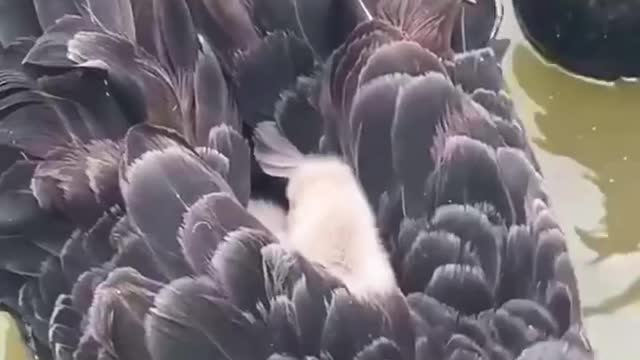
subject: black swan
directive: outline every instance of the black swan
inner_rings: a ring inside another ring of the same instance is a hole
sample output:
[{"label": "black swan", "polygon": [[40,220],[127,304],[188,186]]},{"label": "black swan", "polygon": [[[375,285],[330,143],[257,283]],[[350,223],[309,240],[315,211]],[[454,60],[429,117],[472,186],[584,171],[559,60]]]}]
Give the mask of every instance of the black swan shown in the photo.
[{"label": "black swan", "polygon": [[[1,48],[0,82],[0,302],[25,324],[25,333],[39,359],[424,359],[593,359],[593,354],[582,328],[578,288],[561,229],[553,219],[539,169],[508,95],[504,92],[498,58],[505,44],[491,40],[496,28],[460,14],[461,0],[318,1],[140,0],[40,0],[33,6],[44,32],[38,38],[22,38]],[[465,33],[467,26],[488,31]]]},{"label": "black swan", "polygon": [[616,1],[604,0],[582,1],[560,0],[513,0],[513,6],[517,20],[526,38],[544,58],[572,72],[584,76],[612,82],[621,78],[636,78],[640,76],[640,40],[637,35],[640,31],[640,3],[636,1]]}]

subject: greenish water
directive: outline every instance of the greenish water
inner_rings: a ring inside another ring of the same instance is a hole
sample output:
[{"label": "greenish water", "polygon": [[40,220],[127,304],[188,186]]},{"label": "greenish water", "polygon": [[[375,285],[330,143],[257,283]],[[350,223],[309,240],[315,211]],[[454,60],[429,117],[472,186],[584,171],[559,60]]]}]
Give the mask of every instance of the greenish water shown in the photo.
[{"label": "greenish water", "polygon": [[20,333],[14,321],[8,313],[4,312],[0,312],[0,360],[30,360],[31,358],[28,351],[22,342]]},{"label": "greenish water", "polygon": [[504,70],[512,96],[524,121],[540,161],[555,213],[567,235],[569,248],[579,280],[585,322],[591,342],[601,359],[636,360],[640,353],[638,334],[640,326],[640,238],[635,231],[635,223],[638,219],[637,207],[640,202],[640,185],[637,180],[640,173],[640,83],[603,84],[576,78],[541,60],[524,40],[514,19],[510,3],[505,3],[506,16],[502,29],[503,36],[511,38],[513,43],[504,63]]},{"label": "greenish water", "polygon": [[[601,359],[636,360],[640,351],[638,336],[640,329],[640,239],[633,226],[640,213],[636,208],[640,201],[640,187],[636,179],[640,174],[640,103],[640,85],[627,83],[610,86],[582,80],[544,63],[524,41],[513,16],[511,4],[507,1],[505,19],[502,29],[502,36],[511,38],[513,43],[505,59],[504,70],[513,98],[524,121],[544,172],[546,185],[557,217],[567,234],[570,252],[579,278],[585,321],[590,339]],[[17,331],[7,314],[0,312],[0,360],[20,360],[27,359],[25,350],[18,340]]]}]

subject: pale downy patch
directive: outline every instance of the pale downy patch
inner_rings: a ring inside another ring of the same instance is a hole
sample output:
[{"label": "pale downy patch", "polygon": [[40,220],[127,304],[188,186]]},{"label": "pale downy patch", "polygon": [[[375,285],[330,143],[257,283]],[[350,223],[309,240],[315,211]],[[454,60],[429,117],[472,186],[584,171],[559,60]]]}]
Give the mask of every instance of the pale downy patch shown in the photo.
[{"label": "pale downy patch", "polygon": [[397,288],[393,272],[375,224],[375,219],[364,194],[351,169],[340,159],[333,157],[307,157],[291,174],[287,191],[290,207],[288,218],[288,240],[290,245],[311,261],[322,265],[333,275],[342,280],[351,292],[357,296],[366,297],[378,294],[386,294]]},{"label": "pale downy patch", "polygon": [[288,243],[287,238],[287,214],[284,208],[272,201],[260,199],[250,199],[247,208],[248,212],[256,218],[270,231],[276,236],[279,242],[286,245]]}]

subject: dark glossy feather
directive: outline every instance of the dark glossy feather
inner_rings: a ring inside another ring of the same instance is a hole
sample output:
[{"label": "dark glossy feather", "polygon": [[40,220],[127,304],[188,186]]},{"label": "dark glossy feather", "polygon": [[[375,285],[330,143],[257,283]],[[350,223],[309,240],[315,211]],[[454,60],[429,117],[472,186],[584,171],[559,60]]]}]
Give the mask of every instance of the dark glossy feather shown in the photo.
[{"label": "dark glossy feather", "polygon": [[184,77],[191,77],[197,60],[198,48],[198,42],[195,29],[191,19],[189,10],[184,0],[175,1],[159,0],[153,0],[154,16],[156,20],[156,42],[160,59],[161,59],[166,67],[172,70],[173,74],[180,80]]},{"label": "dark glossy feather", "polygon": [[130,116],[148,120],[152,123],[180,130],[185,126],[179,119],[180,115],[185,111],[181,103],[180,92],[172,87],[173,83],[169,74],[153,57],[132,43],[123,38],[99,32],[80,31],[74,34],[68,42],[68,58],[83,66],[96,67],[107,70],[113,87],[114,95],[124,103]]},{"label": "dark glossy feather", "polygon": [[86,118],[88,137],[77,131],[75,135],[86,140],[95,140],[104,138],[112,140],[116,140],[122,137],[130,125],[136,123],[137,119],[131,119],[126,117],[121,105],[110,94],[111,89],[107,80],[107,75],[103,70],[83,68],[69,71],[61,75],[40,77],[37,85],[44,91],[51,95],[63,98],[78,105],[80,116]]},{"label": "dark glossy feather", "polygon": [[2,197],[2,221],[0,225],[3,234],[8,235],[19,231],[26,227],[36,225],[37,221],[43,219],[43,215],[41,211],[37,206],[36,199],[28,192],[30,179],[37,165],[36,163],[28,161],[17,161],[2,173],[0,177],[0,193]]},{"label": "dark glossy feather", "polygon": [[4,309],[12,312],[18,314],[19,310],[18,298],[19,290],[24,284],[26,280],[23,276],[4,270],[0,270],[0,305]]},{"label": "dark glossy feather", "polygon": [[2,51],[2,47],[7,46],[12,43],[17,39],[23,37],[36,36],[40,35],[42,30],[36,16],[35,9],[32,1],[12,0],[4,0],[0,5],[0,54]]},{"label": "dark glossy feather", "polygon": [[551,314],[542,306],[533,301],[526,299],[512,299],[503,304],[501,307],[503,309],[513,316],[519,317],[530,327],[532,327],[539,331],[545,336],[558,336],[558,326]]},{"label": "dark glossy feather", "polygon": [[96,288],[94,301],[89,311],[89,325],[92,334],[111,356],[120,359],[150,359],[145,343],[144,319],[147,313],[153,305],[154,296],[160,289],[161,284],[146,279],[132,269],[123,269],[114,270],[105,281]]},{"label": "dark glossy feather", "polygon": [[251,17],[244,2],[239,0],[187,0],[188,4],[198,30],[207,38],[221,58],[223,68],[229,71],[233,68],[233,59],[238,51],[244,51],[256,45],[260,39],[257,31],[251,21]]},{"label": "dark glossy feather", "polygon": [[[571,296],[570,295],[571,307],[571,324],[582,324],[581,303],[578,286],[578,280],[568,252],[563,252],[556,258],[554,267],[555,279],[563,285],[567,287],[567,290]],[[551,296],[555,292],[553,288],[549,290]],[[565,297],[563,290],[559,295]]]},{"label": "dark glossy feather", "polygon": [[[47,308],[40,297],[37,279],[31,279],[25,283],[20,290],[18,299],[21,316],[26,323],[29,324],[31,337],[35,346],[40,347],[46,352],[46,348],[48,347],[48,324]],[[39,312],[41,316],[37,316]]]},{"label": "dark glossy feather", "polygon": [[208,147],[199,147],[195,149],[195,150],[200,158],[214,171],[219,174],[229,182],[228,176],[229,174],[230,163],[228,158],[216,150],[212,148]]},{"label": "dark glossy feather", "polygon": [[331,74],[331,95],[334,106],[345,116],[349,115],[350,101],[353,96],[353,92],[358,84],[358,78],[360,71],[365,64],[368,58],[377,47],[395,40],[401,40],[402,36],[397,30],[384,23],[373,21],[360,24],[349,36],[346,42],[336,53],[332,61]]},{"label": "dark glossy feather", "polygon": [[365,348],[368,344],[370,340],[384,335],[386,329],[384,315],[382,309],[376,307],[376,305],[363,302],[356,299],[345,290],[341,289],[336,292],[328,309],[327,318],[322,337],[323,346],[329,353],[333,359],[350,359]]},{"label": "dark glossy feather", "polygon": [[553,280],[555,276],[555,267],[554,265],[557,257],[567,251],[564,235],[560,230],[555,229],[542,232],[539,236],[535,252],[534,263],[534,278],[538,286],[538,290],[542,291],[546,291],[547,282]]},{"label": "dark glossy feather", "polygon": [[36,39],[33,37],[24,37],[7,44],[4,47],[0,47],[0,64],[3,69],[11,69],[19,71],[22,70],[22,61],[35,43]]},{"label": "dark glossy feather", "polygon": [[514,298],[526,298],[532,295],[533,291],[533,267],[535,244],[535,239],[526,227],[522,226],[513,226],[509,231],[506,243],[501,282],[501,296],[503,300]]},{"label": "dark glossy feather", "polygon": [[355,171],[371,204],[376,208],[381,194],[391,186],[393,180],[392,147],[390,133],[396,109],[396,99],[402,87],[406,85],[410,80],[409,76],[398,74],[392,74],[379,77],[365,84],[357,92],[349,119],[354,135],[352,146],[353,150]]},{"label": "dark glossy feather", "polygon": [[82,6],[83,0],[60,0],[56,1],[40,0],[34,0],[35,9],[42,29],[47,29],[55,23],[59,19],[66,15],[79,15]]},{"label": "dark glossy feather", "polygon": [[[124,151],[122,164],[123,170],[130,166],[143,155],[150,151],[162,151],[174,147],[182,148],[186,154],[195,155],[196,153],[185,139],[176,131],[166,128],[151,126],[147,124],[141,124],[131,127],[128,131],[123,142]],[[126,170],[119,175],[122,179],[126,180],[128,175]]]},{"label": "dark glossy feather", "polygon": [[392,73],[405,73],[409,75],[416,76],[429,72],[438,72],[446,75],[446,71],[437,56],[427,49],[412,41],[396,41],[389,44],[380,46],[371,56],[362,70],[359,79],[360,86],[377,77]]},{"label": "dark glossy feather", "polygon": [[57,253],[68,234],[67,225],[44,211],[38,206],[37,201],[29,189],[29,180],[35,168],[35,163],[18,161],[0,177],[0,220],[0,244],[2,248],[0,255],[2,264],[1,268],[19,274],[37,275],[40,270],[40,263],[46,259],[51,253]]},{"label": "dark glossy feather", "polygon": [[237,96],[238,106],[243,122],[254,128],[260,121],[274,120],[274,107],[282,91],[295,84],[297,76],[309,74],[312,70],[313,64],[313,59],[310,49],[299,38],[284,32],[278,31],[268,35],[257,44],[241,54],[239,58],[235,77],[237,85]]},{"label": "dark glossy feather", "polygon": [[334,82],[337,87],[335,103],[341,110],[346,117],[350,113],[354,96],[359,86],[360,75],[369,58],[374,52],[376,48],[393,40],[385,33],[374,32],[363,38],[356,40],[348,47],[346,53],[336,70]]},{"label": "dark glossy feather", "polygon": [[128,216],[123,216],[112,230],[110,236],[110,243],[113,243],[117,251],[109,263],[115,267],[130,267],[141,273],[145,277],[158,281],[166,281],[167,277],[163,273],[154,257],[152,249],[148,244],[145,238],[133,224]]},{"label": "dark glossy feather", "polygon": [[[141,230],[168,277],[175,277],[188,274],[189,270],[183,258],[176,238],[177,232],[182,222],[182,214],[205,194],[221,191],[231,194],[231,190],[222,177],[211,170],[205,163],[186,148],[175,146],[159,150],[153,150],[145,153],[125,170],[128,175],[123,191],[124,199],[134,224]],[[150,213],[151,208],[161,209],[160,213],[154,211]]]},{"label": "dark glossy feather", "polygon": [[79,276],[71,291],[72,302],[75,309],[77,309],[81,314],[86,314],[92,304],[96,288],[106,279],[109,274],[108,270],[100,268],[96,268],[87,271]]},{"label": "dark glossy feather", "polygon": [[[17,93],[2,100],[4,102],[12,102],[10,110],[4,117],[0,123],[0,144],[18,148],[28,154],[40,157],[45,157],[49,151],[75,141],[74,137],[87,138],[87,129],[91,122],[84,119],[76,112],[77,108],[71,104],[45,97],[38,93],[26,91]],[[69,104],[72,108],[63,108]],[[64,110],[71,110],[70,113]]]},{"label": "dark glossy feather", "polygon": [[62,295],[57,298],[54,310],[50,319],[49,340],[57,357],[62,358],[71,356],[79,343],[82,334],[80,326],[82,318],[82,314],[76,311],[72,306],[72,300],[70,296],[66,295]]},{"label": "dark glossy feather", "polygon": [[172,83],[182,115],[183,129],[184,134],[187,138],[192,140],[196,138],[193,127],[194,107],[194,72],[198,58],[198,51],[199,45],[195,28],[187,6],[184,0],[173,1],[161,0],[153,0],[153,6],[156,29],[155,36],[158,57],[163,64],[165,69],[169,69],[172,76]]},{"label": "dark glossy feather", "polygon": [[301,347],[300,332],[295,305],[291,300],[284,296],[279,296],[270,302],[270,310],[267,316],[268,330],[271,338],[270,343],[273,352],[278,352],[290,354],[299,357],[303,356],[304,351]]},{"label": "dark glossy feather", "polygon": [[512,203],[506,188],[501,178],[493,149],[479,141],[461,136],[447,138],[440,166],[430,177],[427,187],[427,194],[429,201],[429,209],[435,209],[438,205],[451,204],[467,204],[488,203],[494,206],[507,225],[511,225],[514,221],[514,212]]},{"label": "dark glossy feather", "polygon": [[481,268],[466,265],[448,264],[436,269],[425,291],[427,294],[444,303],[459,310],[462,314],[476,314],[493,306],[494,302],[492,291]]},{"label": "dark glossy feather", "polygon": [[243,206],[246,206],[249,200],[251,185],[251,155],[248,143],[241,135],[229,126],[223,124],[213,128],[209,133],[209,147],[215,149],[229,159],[229,170],[226,176],[227,181],[233,190],[236,197]]},{"label": "dark glossy feather", "polygon": [[462,6],[462,1],[458,0],[451,1],[445,0],[428,1],[414,0],[393,0],[389,1],[373,0],[367,0],[367,4],[375,16],[385,20],[407,33],[408,37],[417,42],[422,46],[443,57],[450,57],[454,54],[451,47],[452,39],[452,34]]},{"label": "dark glossy feather", "polygon": [[247,212],[230,194],[218,193],[211,193],[203,196],[188,209],[184,216],[184,223],[180,230],[178,239],[187,260],[195,271],[200,274],[205,273],[210,266],[210,262],[218,247],[225,239],[229,233],[245,226],[250,229],[265,230],[261,223]]},{"label": "dark glossy feather", "polygon": [[503,2],[494,0],[481,0],[474,3],[463,3],[462,7],[452,34],[452,48],[457,52],[467,51],[484,47],[491,43],[496,37],[504,16]]},{"label": "dark glossy feather", "polygon": [[130,40],[132,42],[136,42],[136,31],[132,6],[132,2],[136,3],[136,0],[86,0],[86,10],[102,27],[111,32],[119,34]]},{"label": "dark glossy feather", "polygon": [[84,273],[92,267],[101,265],[101,262],[85,253],[85,244],[86,234],[81,231],[74,231],[66,242],[60,254],[60,260],[63,271],[68,278],[70,282],[74,282]]},{"label": "dark glossy feather", "polygon": [[[295,9],[296,19],[305,38],[317,57],[324,58],[328,57],[334,49],[338,47],[342,39],[332,39],[330,31],[325,26],[327,21],[332,14],[332,6],[335,2],[331,0],[309,1],[311,0],[297,0],[293,2]],[[344,33],[337,36],[346,36]]]},{"label": "dark glossy feather", "polygon": [[400,283],[404,292],[408,293],[424,291],[434,272],[439,266],[463,260],[461,254],[465,253],[465,249],[461,247],[461,240],[456,235],[445,232],[421,232],[414,240],[403,259],[400,271]]},{"label": "dark glossy feather", "polygon": [[317,83],[315,79],[304,77],[299,77],[294,90],[287,90],[282,93],[280,101],[277,102],[274,114],[276,121],[283,134],[303,153],[310,153],[318,151],[320,138],[322,135],[324,120],[319,111],[314,107],[312,99],[313,95],[312,92]]},{"label": "dark glossy feather", "polygon": [[[498,284],[502,259],[501,254],[504,239],[502,237],[501,229],[491,224],[487,216],[477,209],[468,205],[453,205],[445,205],[438,208],[431,220],[431,228],[437,230],[444,230],[454,234],[459,237],[462,242],[462,247],[467,246],[476,256],[480,264],[484,278],[493,292]],[[462,251],[460,257],[462,260]]]},{"label": "dark glossy feather", "polygon": [[97,140],[90,143],[73,148],[60,148],[49,153],[47,160],[39,164],[34,173],[32,183],[32,188],[40,206],[46,209],[56,209],[64,212],[79,224],[91,224],[96,221],[107,208],[122,202],[118,184],[118,168],[121,152],[119,144],[108,140],[103,141]]},{"label": "dark glossy feather", "polygon": [[497,151],[496,158],[500,171],[501,176],[512,200],[516,218],[516,223],[522,224],[526,223],[525,200],[531,186],[537,186],[541,179],[540,175],[536,173],[532,165],[526,158],[524,153],[515,149],[506,148],[502,148]]},{"label": "dark glossy feather", "polygon": [[424,193],[426,179],[435,166],[435,161],[432,157],[431,150],[438,127],[442,126],[443,118],[448,112],[448,101],[456,93],[453,87],[442,74],[430,73],[424,76],[415,78],[399,91],[391,133],[391,139],[393,166],[396,175],[402,187],[403,208],[406,216],[411,217],[416,217],[421,215],[425,208]]},{"label": "dark glossy feather", "polygon": [[[20,102],[12,101],[5,100],[12,97],[10,96],[17,92],[29,90],[34,86],[32,81],[23,73],[17,70],[8,68],[0,71],[0,94],[3,98],[2,105],[2,113],[13,110],[10,108]],[[7,67],[13,66],[10,63]]]},{"label": "dark glossy feather", "polygon": [[505,120],[517,119],[518,117],[515,111],[513,102],[507,93],[503,91],[496,92],[482,88],[472,91],[472,99],[476,102],[484,107],[489,112]]},{"label": "dark glossy feather", "polygon": [[345,1],[325,0],[321,1],[303,0],[294,0],[296,14],[296,18],[304,36],[318,58],[325,59],[346,40],[351,31],[360,23],[370,19],[370,15],[361,0],[349,0]]},{"label": "dark glossy feather", "polygon": [[482,49],[456,55],[455,60],[455,80],[465,91],[470,93],[477,89],[484,89],[498,92],[504,87],[501,68],[492,50],[487,47]]},{"label": "dark glossy feather", "polygon": [[289,31],[293,33],[299,33],[299,27],[295,15],[294,1],[288,0],[251,0],[246,3],[252,15],[254,25],[265,33],[271,32],[279,30]]},{"label": "dark glossy feather", "polygon": [[201,42],[202,49],[199,53],[194,77],[196,118],[195,127],[195,140],[198,145],[204,145],[207,143],[210,130],[215,126],[226,123],[238,130],[240,122],[234,100],[231,96],[219,62],[212,50],[207,42]]},{"label": "dark glossy feather", "polygon": [[[159,293],[155,300],[155,306],[146,322],[147,344],[153,359],[159,360],[185,356],[191,359],[234,358],[255,359],[267,357],[267,338],[260,324],[251,315],[243,313],[221,294],[210,281],[204,278],[191,279],[183,278],[173,282]],[[247,346],[247,339],[251,339],[251,346]]]},{"label": "dark glossy feather", "polygon": [[386,338],[378,338],[368,345],[354,357],[357,360],[398,360],[402,359],[402,355],[399,350],[396,344]]},{"label": "dark glossy feather", "polygon": [[257,317],[262,305],[267,309],[269,305],[264,284],[263,264],[261,248],[276,241],[263,231],[242,227],[230,232],[225,236],[225,241],[220,244],[219,248],[210,260],[210,271],[230,299],[243,311],[252,311]]},{"label": "dark glossy feather", "polygon": [[[35,44],[29,51],[24,60],[26,64],[33,65],[44,68],[68,68],[76,65],[73,61],[67,57],[68,43],[77,33],[84,31],[98,31],[99,27],[74,13],[74,15],[65,15],[53,25],[46,28],[46,32],[38,38]],[[48,2],[47,0],[38,1],[43,4]]]},{"label": "dark glossy feather", "polygon": [[68,292],[70,289],[69,279],[66,277],[59,259],[54,257],[50,257],[46,261],[42,263],[41,272],[38,279],[39,305],[35,309],[36,315],[44,319],[48,319],[52,312],[56,301],[59,295]]},{"label": "dark glossy feather", "polygon": [[553,317],[558,326],[558,334],[564,335],[569,329],[573,321],[572,319],[574,312],[573,310],[572,295],[568,287],[560,282],[553,282],[547,289],[546,299],[545,304],[550,313]]}]

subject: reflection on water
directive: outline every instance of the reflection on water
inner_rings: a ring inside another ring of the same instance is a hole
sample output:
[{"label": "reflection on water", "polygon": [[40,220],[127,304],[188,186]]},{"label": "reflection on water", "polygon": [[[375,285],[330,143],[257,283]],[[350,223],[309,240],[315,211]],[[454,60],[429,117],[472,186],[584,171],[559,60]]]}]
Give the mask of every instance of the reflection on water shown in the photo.
[{"label": "reflection on water", "polygon": [[637,187],[636,175],[640,175],[640,122],[636,117],[640,112],[640,87],[635,84],[619,84],[612,86],[581,81],[552,67],[543,64],[522,44],[515,47],[513,55],[513,69],[519,83],[524,85],[528,97],[545,111],[535,114],[535,123],[545,139],[536,141],[540,148],[551,153],[570,157],[595,173],[588,178],[605,196],[604,205],[606,212],[601,224],[602,229],[584,229],[577,226],[576,231],[585,245],[597,254],[594,262],[602,261],[612,255],[638,251],[640,239],[628,226],[638,217],[634,210],[640,202],[640,192],[634,191]]},{"label": "reflection on water", "polygon": [[506,16],[502,34],[514,41],[504,63],[507,81],[518,110],[524,121],[544,172],[546,185],[559,221],[567,233],[569,250],[579,277],[585,323],[591,340],[601,359],[636,360],[640,351],[637,333],[640,328],[640,239],[634,225],[638,214],[636,209],[640,201],[639,183],[640,171],[640,84],[624,83],[610,85],[586,81],[570,75],[542,61],[524,41],[514,20],[510,4],[505,3]]},{"label": "reflection on water", "polygon": [[32,358],[29,355],[28,351],[20,340],[21,336],[15,323],[9,314],[5,312],[0,312],[0,360],[28,360]]}]

